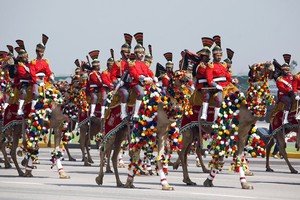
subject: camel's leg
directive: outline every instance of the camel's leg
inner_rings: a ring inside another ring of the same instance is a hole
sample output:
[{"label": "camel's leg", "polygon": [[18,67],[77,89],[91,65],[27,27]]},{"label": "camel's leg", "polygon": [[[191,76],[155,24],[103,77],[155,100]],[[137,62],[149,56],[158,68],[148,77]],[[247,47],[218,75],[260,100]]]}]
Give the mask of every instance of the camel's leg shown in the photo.
[{"label": "camel's leg", "polygon": [[2,143],[1,146],[1,151],[3,155],[4,159],[3,161],[5,165],[5,167],[6,169],[11,168],[12,168],[12,165],[11,165],[9,160],[8,157],[7,153],[5,149],[5,145],[4,142],[3,144],[1,140],[0,143]]},{"label": "camel's leg", "polygon": [[274,138],[270,139],[266,146],[266,171],[271,172],[275,171],[272,169],[271,170],[270,163],[270,155],[271,149],[275,142],[274,143]]},{"label": "camel's leg", "polygon": [[142,149],[136,149],[136,151],[134,152],[130,152],[129,154],[131,158],[132,162],[131,163],[132,165],[130,171],[129,169],[127,180],[125,185],[123,186],[126,188],[135,188],[135,186],[133,184],[135,174],[134,173],[134,169],[133,169],[135,165],[135,162],[138,162],[140,158],[140,150]]},{"label": "camel's leg", "polygon": [[188,185],[196,185],[196,183],[191,181],[189,177],[187,166],[187,155],[189,151],[189,149],[192,143],[193,139],[193,135],[190,128],[190,130],[186,130],[188,131],[183,134],[182,145],[182,149],[178,153],[182,165],[183,173],[183,182],[187,184]]},{"label": "camel's leg", "polygon": [[88,163],[88,159],[87,158],[85,145],[86,145],[87,138],[88,138],[86,134],[87,133],[87,129],[88,125],[83,125],[85,126],[81,127],[80,133],[79,144],[80,142],[80,147],[82,154],[82,161],[84,161],[84,166],[92,166],[90,165],[92,164]]},{"label": "camel's leg", "polygon": [[62,165],[61,160],[60,158],[56,158],[56,166],[58,170],[59,174],[59,178],[62,179],[70,179],[70,176],[66,174],[64,170]]},{"label": "camel's leg", "polygon": [[[113,144],[109,145],[107,145],[106,148],[106,152],[105,157],[106,155],[106,162],[107,160],[106,165],[106,169],[105,173],[113,173],[113,171],[111,169],[110,161],[112,150],[112,148]],[[112,138],[112,141],[115,141],[115,138]]]},{"label": "camel's leg", "polygon": [[[70,177],[70,176],[66,174],[64,170],[61,162],[61,158],[55,158],[56,166],[58,170],[59,174],[59,178],[62,179],[69,179]],[[55,147],[56,151],[60,151],[60,147],[59,149],[61,139],[62,137],[62,133],[61,126],[57,127],[59,128],[54,129],[55,131]]]},{"label": "camel's leg", "polygon": [[298,173],[298,171],[294,169],[290,162],[289,162],[286,151],[285,148],[286,150],[286,143],[284,137],[282,137],[278,135],[277,136],[276,138],[279,143],[280,147],[279,146],[280,155],[283,156],[283,157],[287,164],[292,174],[293,173],[295,174]]},{"label": "camel's leg", "polygon": [[[198,144],[196,150],[196,154],[199,160],[200,164],[202,168],[202,171],[205,173],[209,173],[209,171],[205,166],[202,156],[203,142],[202,131],[201,133],[198,140]],[[198,133],[200,131],[195,132],[197,131],[194,132]]]},{"label": "camel's leg", "polygon": [[11,154],[12,159],[18,172],[19,176],[24,176],[24,172],[21,169],[18,163],[16,155],[16,151],[18,144],[18,140],[19,142],[20,135],[15,132],[14,134],[13,132],[13,137],[14,137],[12,145]]},{"label": "camel's leg", "polygon": [[53,132],[53,131],[51,128],[49,131],[49,136],[48,140],[47,147],[51,147],[51,139]]},{"label": "camel's leg", "polygon": [[64,147],[67,153],[69,160],[70,161],[76,161],[76,159],[71,156],[70,151],[68,145],[69,144],[64,144]]},{"label": "camel's leg", "polygon": [[103,180],[104,174],[103,170],[105,163],[104,158],[105,160],[106,151],[106,147],[110,144],[110,140],[109,142],[105,144],[105,146],[100,147],[100,168],[98,176],[95,179],[95,180],[98,185],[102,185],[103,184]]},{"label": "camel's leg", "polygon": [[95,136],[98,131],[98,130],[94,128],[96,127],[93,127],[90,132],[89,134],[91,135],[88,137],[87,136],[86,146],[87,158],[89,163],[94,163],[94,161],[93,161],[90,153],[91,147],[90,149],[91,145],[91,141],[93,137],[92,134],[93,133],[95,133]]},{"label": "camel's leg", "polygon": [[118,171],[118,154],[121,148],[121,143],[123,142],[124,138],[124,136],[120,135],[116,135],[119,137],[116,137],[114,145],[115,147],[115,149],[113,153],[112,160],[114,170],[117,186],[118,187],[123,187],[124,185],[120,180],[119,174]]},{"label": "camel's leg", "polygon": [[[161,180],[162,188],[162,190],[174,190],[174,187],[170,186],[167,181],[167,179],[164,172],[163,168],[163,164],[162,164],[161,160],[157,160],[158,172],[160,176]],[[161,158],[161,157],[164,153],[164,149],[165,143],[167,140],[167,134],[161,135],[162,134],[158,134],[158,154],[157,158]]]},{"label": "camel's leg", "polygon": [[206,187],[213,187],[214,185],[213,186],[213,181],[217,173],[217,169],[213,167],[212,167],[210,171],[210,173],[207,178],[204,182],[203,185]]}]

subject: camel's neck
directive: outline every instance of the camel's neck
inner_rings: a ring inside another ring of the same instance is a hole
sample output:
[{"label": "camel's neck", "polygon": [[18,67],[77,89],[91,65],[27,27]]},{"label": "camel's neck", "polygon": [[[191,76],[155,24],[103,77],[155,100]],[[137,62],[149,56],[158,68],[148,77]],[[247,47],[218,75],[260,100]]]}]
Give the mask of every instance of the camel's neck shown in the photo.
[{"label": "camel's neck", "polygon": [[254,82],[249,82],[250,85],[247,91],[246,100],[246,105],[251,112],[253,116],[258,117],[262,117],[266,115],[266,109],[268,105],[271,105],[275,103],[274,100],[274,96],[270,93],[268,81],[267,79],[263,79],[265,80]]}]

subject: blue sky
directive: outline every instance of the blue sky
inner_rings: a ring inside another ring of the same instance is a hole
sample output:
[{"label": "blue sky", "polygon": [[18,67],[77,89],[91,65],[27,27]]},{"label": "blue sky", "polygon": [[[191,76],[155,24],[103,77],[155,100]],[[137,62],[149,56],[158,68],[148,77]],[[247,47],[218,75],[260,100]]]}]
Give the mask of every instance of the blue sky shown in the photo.
[{"label": "blue sky", "polygon": [[74,72],[75,67],[73,63],[76,58],[83,60],[89,51],[96,49],[100,50],[101,69],[106,69],[106,61],[110,55],[109,48],[115,49],[115,57],[119,58],[120,47],[124,42],[123,33],[127,32],[133,35],[137,32],[144,32],[144,46],[151,44],[153,48],[154,59],[153,70],[157,61],[165,65],[164,52],[172,51],[177,68],[181,50],[186,49],[195,52],[202,48],[201,37],[207,36],[211,37],[218,34],[222,37],[222,49],[229,47],[235,51],[233,62],[233,74],[247,74],[248,66],[256,62],[270,61],[274,58],[283,63],[282,53],[292,53],[292,59],[300,62],[300,28],[298,20],[300,19],[300,1],[294,0],[253,0],[249,1],[237,0],[185,0],[153,0],[149,1],[135,0],[112,0],[108,1],[98,0],[53,0],[49,1],[33,0],[11,0],[1,2],[0,12],[2,23],[0,34],[0,50],[6,50],[7,43],[16,46],[15,39],[23,39],[30,58],[35,58],[35,45],[41,41],[41,34],[44,33],[49,36],[45,57],[49,59],[52,71],[57,75],[68,75]]}]

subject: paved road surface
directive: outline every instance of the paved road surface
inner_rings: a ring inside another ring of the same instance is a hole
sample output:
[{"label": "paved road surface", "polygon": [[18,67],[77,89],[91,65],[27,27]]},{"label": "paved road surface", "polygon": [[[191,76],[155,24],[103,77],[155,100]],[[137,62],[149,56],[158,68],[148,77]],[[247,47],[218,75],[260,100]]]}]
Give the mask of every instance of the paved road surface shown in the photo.
[{"label": "paved road surface", "polygon": [[[169,166],[168,182],[175,187],[175,191],[162,191],[159,182],[159,176],[143,176],[135,178],[135,189],[115,188],[115,180],[113,174],[106,174],[104,178],[104,186],[97,186],[94,180],[98,173],[99,158],[98,157],[98,150],[92,149],[92,153],[95,163],[90,167],[84,167],[81,161],[72,162],[66,161],[62,161],[65,169],[72,179],[64,180],[59,179],[55,169],[50,169],[50,163],[49,158],[51,149],[43,148],[40,154],[40,160],[41,164],[33,172],[35,177],[31,178],[18,177],[15,169],[6,169],[0,168],[0,200],[13,200],[17,199],[28,200],[40,199],[45,200],[58,200],[63,199],[67,200],[96,199],[128,199],[132,200],[137,199],[200,199],[220,199],[224,200],[245,199],[277,200],[286,199],[295,199],[299,200],[300,180],[300,174],[290,174],[288,169],[283,160],[271,158],[273,169],[277,171],[273,173],[265,173],[265,160],[261,158],[251,159],[250,167],[255,174],[253,177],[247,177],[247,180],[254,186],[254,190],[245,190],[241,189],[238,175],[228,171],[230,159],[227,159],[223,173],[217,175],[214,183],[216,187],[210,188],[203,187],[202,183],[208,175],[201,172],[201,169],[195,166],[195,158],[192,154],[189,158],[189,169],[191,179],[199,185],[195,186],[186,186],[182,181],[182,169],[174,170]],[[290,159],[296,170],[300,171],[300,159]],[[125,182],[127,175],[127,169],[120,169],[121,181]],[[74,157],[80,160],[80,151],[77,149],[71,149]],[[204,160],[208,163],[209,157]],[[125,156],[125,162],[129,157]]]}]

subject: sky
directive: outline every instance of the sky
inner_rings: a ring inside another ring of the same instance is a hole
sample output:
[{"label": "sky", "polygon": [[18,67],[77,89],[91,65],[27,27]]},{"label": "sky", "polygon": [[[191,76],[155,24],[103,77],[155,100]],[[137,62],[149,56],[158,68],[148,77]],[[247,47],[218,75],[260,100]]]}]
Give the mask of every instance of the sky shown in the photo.
[{"label": "sky", "polygon": [[[284,62],[282,57],[283,53],[290,53],[300,66],[300,28],[299,24],[300,14],[300,0],[294,0],[183,0],[153,0],[149,1],[137,0],[28,0],[12,0],[6,1],[2,0],[0,10],[1,21],[0,42],[0,50],[7,50],[6,44],[16,46],[15,40],[20,39],[24,40],[30,59],[35,59],[35,45],[41,41],[42,32],[49,37],[44,57],[50,60],[50,67],[56,76],[69,75],[74,73],[75,67],[74,63],[75,59],[86,60],[86,56],[91,50],[100,49],[101,70],[106,69],[106,62],[110,55],[110,49],[113,48],[115,52],[115,58],[120,59],[120,48],[124,41],[123,33],[128,33],[133,35],[137,32],[144,32],[144,46],[152,45],[154,61],[151,68],[154,72],[157,61],[163,65],[167,62],[163,56],[165,52],[173,52],[173,61],[177,69],[180,58],[180,52],[185,49],[195,52],[202,48],[201,37],[212,37],[220,34],[224,53],[222,59],[226,58],[225,48],[231,48],[235,53],[233,59],[233,75],[245,75],[248,71],[248,65],[260,62],[270,61],[276,58],[280,64]],[[133,47],[137,44],[133,41]]]}]

